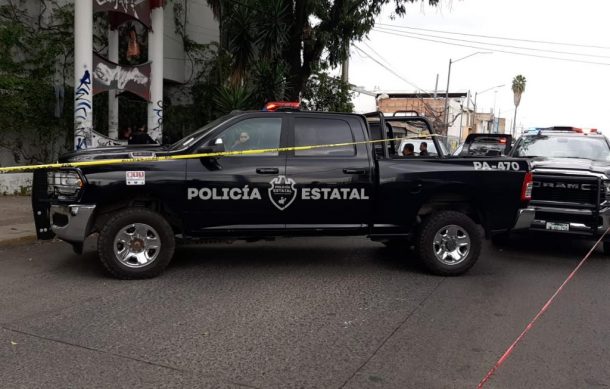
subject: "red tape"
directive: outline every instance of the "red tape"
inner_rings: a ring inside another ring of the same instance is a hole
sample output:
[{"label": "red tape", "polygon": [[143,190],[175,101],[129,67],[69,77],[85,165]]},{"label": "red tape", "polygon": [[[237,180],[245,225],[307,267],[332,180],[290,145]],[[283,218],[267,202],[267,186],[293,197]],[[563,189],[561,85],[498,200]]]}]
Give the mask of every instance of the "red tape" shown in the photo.
[{"label": "red tape", "polygon": [[570,281],[596,248],[610,230],[609,227],[602,235],[577,266],[570,274],[537,314],[528,324],[522,332],[508,348],[496,363],[489,371],[485,377],[481,380],[477,387],[478,389],[483,388],[484,384],[489,380],[496,371],[508,358],[512,353],[518,344],[533,327],[535,323],[550,306],[556,297],[562,290],[566,284]]}]

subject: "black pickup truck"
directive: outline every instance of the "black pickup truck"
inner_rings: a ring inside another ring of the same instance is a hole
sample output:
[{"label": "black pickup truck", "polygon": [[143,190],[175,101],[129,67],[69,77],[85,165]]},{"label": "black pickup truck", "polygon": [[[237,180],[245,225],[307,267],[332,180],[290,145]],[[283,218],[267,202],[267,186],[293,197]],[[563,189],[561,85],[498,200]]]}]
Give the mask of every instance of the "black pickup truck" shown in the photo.
[{"label": "black pickup truck", "polygon": [[[567,237],[585,237],[597,239],[610,227],[610,144],[605,136],[595,130],[590,131],[573,127],[557,127],[535,128],[528,131],[520,137],[508,156],[530,159],[534,178],[531,206],[536,214],[529,230],[534,231],[561,234]],[[610,235],[603,243],[604,253],[610,255]]]},{"label": "black pickup truck", "polygon": [[[171,146],[113,147],[74,152],[61,157],[61,163],[143,156],[168,156],[272,148],[291,148],[263,153],[60,169],[36,172],[34,179],[33,205],[39,240],[56,236],[72,245],[80,253],[84,239],[97,232],[99,259],[112,275],[119,278],[145,278],[160,274],[173,257],[176,241],[210,239],[251,240],[290,236],[333,236],[362,235],[387,244],[410,240],[429,271],[441,275],[456,275],[467,271],[479,257],[482,241],[481,227],[487,237],[516,228],[528,228],[533,215],[528,206],[531,189],[531,175],[527,160],[504,158],[459,158],[447,156],[437,137],[429,137],[438,153],[424,157],[405,157],[398,155],[396,138],[430,126],[426,119],[417,117],[385,118],[377,113],[367,115],[309,112],[235,112],[211,123]],[[303,146],[330,144],[335,147],[308,148]]]}]

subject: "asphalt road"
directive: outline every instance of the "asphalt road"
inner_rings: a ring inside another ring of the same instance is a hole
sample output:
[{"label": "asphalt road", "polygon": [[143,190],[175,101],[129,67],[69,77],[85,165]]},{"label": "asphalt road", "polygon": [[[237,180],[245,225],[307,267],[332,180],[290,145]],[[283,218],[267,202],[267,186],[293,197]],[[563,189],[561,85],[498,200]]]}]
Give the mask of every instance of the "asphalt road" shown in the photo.
[{"label": "asphalt road", "polygon": [[[181,248],[166,273],[154,280],[120,281],[106,277],[90,242],[84,256],[77,256],[62,242],[40,243],[0,248],[0,387],[152,387],[253,388],[474,388],[576,265],[593,242],[534,238],[518,239],[501,251],[487,244],[477,265],[467,275],[450,279],[428,275],[407,252],[394,252],[363,238],[303,238],[261,243],[219,244]],[[596,252],[488,383],[488,388],[593,388],[610,386],[610,260]]]}]

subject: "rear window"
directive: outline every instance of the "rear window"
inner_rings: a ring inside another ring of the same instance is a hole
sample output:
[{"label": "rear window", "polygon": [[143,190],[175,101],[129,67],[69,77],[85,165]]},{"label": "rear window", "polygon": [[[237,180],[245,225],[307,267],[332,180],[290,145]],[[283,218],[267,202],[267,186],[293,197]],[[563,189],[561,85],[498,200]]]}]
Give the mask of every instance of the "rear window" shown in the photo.
[{"label": "rear window", "polygon": [[[354,138],[351,129],[346,121],[338,119],[312,118],[297,118],[295,120],[295,146],[329,145],[341,143],[354,143]],[[342,145],[344,146],[326,147],[302,150],[295,150],[295,156],[308,156],[337,157],[352,156],[356,155],[355,145]]]},{"label": "rear window", "polygon": [[490,154],[497,155],[501,155],[505,153],[507,146],[507,142],[506,138],[495,138],[491,137],[489,138],[476,138],[469,147],[467,151],[463,153],[469,155],[484,156]]}]

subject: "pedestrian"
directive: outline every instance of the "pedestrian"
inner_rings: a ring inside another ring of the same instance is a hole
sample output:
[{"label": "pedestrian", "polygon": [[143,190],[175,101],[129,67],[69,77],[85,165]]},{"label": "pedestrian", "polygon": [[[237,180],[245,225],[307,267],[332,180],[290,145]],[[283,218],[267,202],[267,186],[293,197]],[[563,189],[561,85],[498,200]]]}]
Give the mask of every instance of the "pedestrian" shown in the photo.
[{"label": "pedestrian", "polygon": [[128,143],[131,144],[155,144],[158,142],[156,142],[148,135],[146,126],[142,125],[138,129],[131,137]]},{"label": "pedestrian", "polygon": [[119,140],[125,140],[129,141],[132,136],[132,130],[130,126],[129,126],[120,131]]}]

